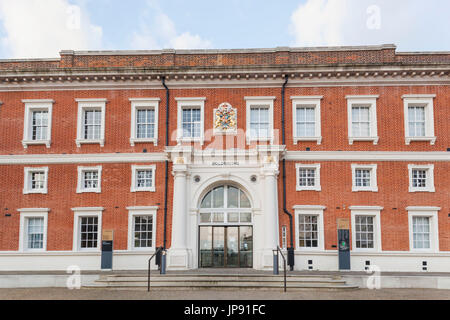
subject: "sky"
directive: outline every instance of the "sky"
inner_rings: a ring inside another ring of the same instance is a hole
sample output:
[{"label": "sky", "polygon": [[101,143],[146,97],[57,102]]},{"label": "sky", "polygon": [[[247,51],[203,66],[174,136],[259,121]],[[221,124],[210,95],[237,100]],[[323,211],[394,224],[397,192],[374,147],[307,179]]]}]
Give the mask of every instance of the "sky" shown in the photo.
[{"label": "sky", "polygon": [[450,1],[446,0],[237,0],[220,1],[216,0],[128,0],[0,0],[0,59],[25,58],[58,58],[60,50],[119,50],[196,49],[269,48],[283,46],[298,47],[396,44],[399,51],[450,51]]}]

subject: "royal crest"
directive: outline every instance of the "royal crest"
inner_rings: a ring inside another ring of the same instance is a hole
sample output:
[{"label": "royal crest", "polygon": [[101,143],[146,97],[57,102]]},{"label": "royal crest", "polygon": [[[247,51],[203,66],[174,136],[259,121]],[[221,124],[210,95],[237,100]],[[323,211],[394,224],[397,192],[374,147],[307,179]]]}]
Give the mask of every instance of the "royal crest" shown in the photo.
[{"label": "royal crest", "polygon": [[215,117],[215,121],[214,128],[215,133],[235,133],[237,130],[237,113],[236,109],[232,107],[229,103],[222,103],[218,108],[214,110]]}]

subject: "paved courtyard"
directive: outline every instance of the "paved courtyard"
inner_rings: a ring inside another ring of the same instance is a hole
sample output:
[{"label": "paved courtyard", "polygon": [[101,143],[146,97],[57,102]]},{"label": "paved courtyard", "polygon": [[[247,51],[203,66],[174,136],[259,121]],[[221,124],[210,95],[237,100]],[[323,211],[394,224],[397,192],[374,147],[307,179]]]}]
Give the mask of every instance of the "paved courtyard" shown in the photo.
[{"label": "paved courtyard", "polygon": [[250,290],[232,291],[199,290],[183,291],[176,290],[151,292],[139,291],[96,289],[70,290],[63,288],[38,288],[34,289],[0,289],[0,300],[114,300],[220,300],[333,300],[403,300],[407,299],[420,300],[450,300],[450,290],[422,289],[391,289],[373,290],[363,289],[339,291],[323,291],[311,290],[287,292]]}]

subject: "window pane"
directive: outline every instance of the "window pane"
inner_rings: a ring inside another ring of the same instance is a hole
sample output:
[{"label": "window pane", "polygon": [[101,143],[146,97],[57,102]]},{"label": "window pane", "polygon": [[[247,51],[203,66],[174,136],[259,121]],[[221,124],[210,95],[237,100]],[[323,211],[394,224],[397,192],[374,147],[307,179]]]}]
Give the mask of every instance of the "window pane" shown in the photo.
[{"label": "window pane", "polygon": [[44,227],[44,218],[40,217],[38,218],[28,218],[27,220],[28,224],[27,229],[27,241],[28,249],[43,249]]},{"label": "window pane", "polygon": [[213,208],[223,208],[224,206],[224,187],[220,187],[213,190]]},{"label": "window pane", "polygon": [[239,189],[232,187],[228,187],[228,208],[238,208],[239,206]]},{"label": "window pane", "polygon": [[250,202],[248,198],[245,193],[241,190],[240,191],[240,208],[250,208],[251,206]]},{"label": "window pane", "polygon": [[212,201],[211,201],[212,196],[212,192],[209,192],[204,198],[201,205],[201,208],[211,208],[212,206]]}]

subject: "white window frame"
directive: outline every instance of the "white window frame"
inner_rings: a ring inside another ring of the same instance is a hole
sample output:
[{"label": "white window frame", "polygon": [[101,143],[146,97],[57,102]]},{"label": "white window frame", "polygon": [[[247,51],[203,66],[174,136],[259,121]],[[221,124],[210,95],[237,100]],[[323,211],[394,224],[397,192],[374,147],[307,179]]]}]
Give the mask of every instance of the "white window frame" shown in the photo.
[{"label": "white window frame", "polygon": [[[297,163],[296,166],[296,191],[321,191],[320,177],[320,173],[321,165],[319,164],[305,164]],[[315,186],[300,186],[299,183],[299,170],[300,168],[305,169],[314,169],[315,171]]]},{"label": "white window frame", "polygon": [[[435,136],[434,121],[434,108],[433,101],[436,96],[435,94],[410,94],[406,95],[403,95],[402,98],[404,102],[404,115],[405,137],[405,141],[406,145],[410,145],[411,141],[430,141],[431,146],[435,144],[437,137]],[[414,137],[410,135],[409,130],[409,112],[408,110],[410,105],[420,105],[425,107],[425,137]]]},{"label": "white window frame", "polygon": [[[206,97],[196,97],[188,98],[182,97],[184,98],[174,98],[177,102],[177,143],[190,142],[199,142],[202,146],[204,143],[205,136],[204,131],[204,123],[205,121],[204,116],[204,112]],[[200,137],[193,138],[191,137],[184,137],[183,134],[182,119],[183,121],[183,109],[188,109],[191,108],[200,108],[201,123],[200,132]]]},{"label": "white window frame", "polygon": [[[129,100],[131,103],[131,125],[130,142],[131,146],[135,146],[136,143],[152,143],[157,147],[158,137],[159,115],[159,108],[160,98],[130,98]],[[138,108],[140,110],[145,109],[154,110],[155,116],[155,121],[154,138],[137,138],[137,112]]]},{"label": "white window frame", "polygon": [[[409,192],[435,192],[434,177],[434,165],[432,164],[426,164],[420,165],[410,164],[408,165],[409,179]],[[413,171],[414,169],[423,170],[427,171],[426,172],[426,186],[425,188],[413,187]]]},{"label": "white window frame", "polygon": [[[20,214],[20,220],[19,243],[19,252],[47,252],[47,244],[48,222],[48,213],[51,210],[47,208],[26,208],[24,209],[17,209]],[[27,240],[27,218],[43,218],[44,220],[43,249],[28,249],[27,246],[28,241]]]},{"label": "white window frame", "polygon": [[[127,207],[128,213],[128,251],[154,251],[156,247],[157,218],[157,212],[160,207],[154,206],[144,206],[140,207]],[[152,247],[142,248],[136,248],[134,245],[134,235],[133,237],[134,229],[134,216],[152,216],[153,218],[152,244]]]},{"label": "white window frame", "polygon": [[[351,164],[352,174],[352,192],[378,192],[377,177],[377,164]],[[370,186],[368,187],[360,186],[356,186],[356,170],[359,170],[357,169],[366,170],[370,170]]]},{"label": "white window frame", "polygon": [[[348,121],[348,134],[349,144],[352,145],[356,141],[372,141],[374,145],[377,145],[379,141],[377,126],[377,110],[376,112],[377,104],[377,100],[379,97],[379,95],[363,95],[359,96],[351,95],[346,96],[347,101]],[[352,108],[354,105],[369,106],[370,124],[369,126],[370,134],[368,137],[363,137],[353,135],[353,127],[352,125],[353,121],[352,114],[353,116]]]},{"label": "white window frame", "polygon": [[[73,234],[73,251],[80,252],[101,252],[102,228],[102,214],[105,208],[101,207],[82,207],[80,208],[71,208],[74,213]],[[80,225],[82,217],[98,217],[98,226],[97,233],[98,231],[97,240],[97,248],[81,248],[81,240]]]},{"label": "white window frame", "polygon": [[[102,166],[98,166],[90,167],[79,166],[78,169],[78,174],[77,193],[101,193],[102,170]],[[87,171],[98,171],[98,188],[86,189],[84,188],[83,183],[84,179],[83,174]]]},{"label": "white window frame", "polygon": [[[156,165],[132,165],[132,173],[131,192],[155,192],[156,169]],[[137,171],[139,170],[151,170],[152,172],[152,186],[150,187],[146,187],[138,188],[136,184],[137,184]]]},{"label": "white window frame", "polygon": [[[105,115],[107,99],[76,99],[76,102],[78,102],[77,130],[77,136],[76,143],[77,147],[81,147],[82,144],[100,144],[101,147],[104,147],[105,141]],[[101,120],[100,139],[85,139],[83,134],[84,130],[83,116],[85,109],[100,109],[102,114]]]},{"label": "white window frame", "polygon": [[[268,142],[273,145],[274,135],[274,102],[276,98],[275,96],[266,97],[260,96],[252,96],[250,97],[243,97],[246,102],[246,136],[247,144],[251,144],[253,142]],[[262,106],[263,105],[268,105],[269,123],[269,137],[263,138],[255,138],[251,137],[251,130],[250,126],[251,112],[252,107]]]},{"label": "white window frame", "polygon": [[[324,232],[324,223],[323,212],[326,208],[325,206],[305,205],[297,205],[293,207],[295,214],[295,233],[296,241],[295,239],[296,250],[301,251],[325,251]],[[299,238],[299,218],[298,220],[299,215],[318,215],[318,247],[314,248],[310,248],[300,247]]]},{"label": "white window frame", "polygon": [[[24,184],[23,193],[24,195],[29,194],[47,194],[48,192],[48,174],[49,168],[47,167],[35,168],[37,167],[25,167],[24,170]],[[44,189],[40,190],[35,190],[31,189],[31,174],[37,172],[44,172],[45,176],[44,187]]]},{"label": "white window frame", "polygon": [[[323,96],[291,96],[292,103],[293,117],[293,141],[294,145],[297,145],[299,141],[316,141],[318,146],[322,143],[321,124],[321,101],[323,98]],[[315,133],[314,137],[303,137],[297,136],[297,106],[309,106],[307,107],[313,106],[315,110]]]},{"label": "white window frame", "polygon": [[[381,222],[381,211],[385,208],[377,206],[350,206],[349,208],[351,211],[351,225],[352,247],[352,252],[382,252]],[[373,232],[374,236],[374,248],[356,248],[356,216],[368,216],[373,217],[374,224],[374,228]]]},{"label": "white window frame", "polygon": [[[25,105],[24,130],[22,144],[25,149],[27,149],[29,145],[46,145],[47,148],[50,148],[51,144],[52,122],[52,113],[53,105],[55,101],[46,99],[47,100],[21,100]],[[33,111],[48,111],[48,124],[47,139],[41,140],[32,140],[32,115]]]},{"label": "white window frame", "polygon": [[[405,208],[408,212],[409,236],[409,243],[410,251],[415,252],[430,252],[439,253],[439,244],[438,211],[442,209],[439,207],[429,207],[412,206]],[[430,249],[415,249],[413,241],[413,217],[426,217],[430,218]]]}]

